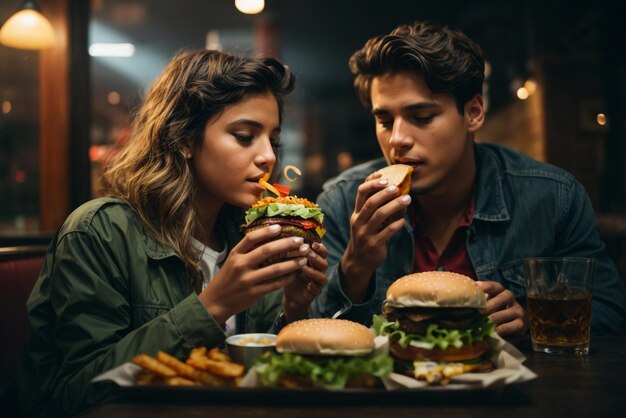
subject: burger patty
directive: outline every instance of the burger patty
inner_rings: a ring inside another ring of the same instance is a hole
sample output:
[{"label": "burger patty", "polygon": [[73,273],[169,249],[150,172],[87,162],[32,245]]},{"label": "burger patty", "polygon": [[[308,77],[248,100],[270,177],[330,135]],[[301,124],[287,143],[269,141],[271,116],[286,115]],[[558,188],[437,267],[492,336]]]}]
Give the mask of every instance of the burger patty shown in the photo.
[{"label": "burger patty", "polygon": [[304,238],[307,243],[320,242],[321,240],[318,233],[313,229],[305,229],[302,225],[302,221],[312,222],[316,222],[312,220],[303,220],[299,218],[291,217],[283,217],[278,216],[274,217],[263,217],[258,219],[243,228],[248,232],[271,225],[276,224],[281,225],[282,229],[281,234],[276,238],[280,238],[292,236],[298,236]]},{"label": "burger patty", "polygon": [[313,219],[305,219],[297,217],[290,217],[278,216],[270,217],[264,216],[257,219],[245,227],[248,228],[276,224],[287,225],[291,225],[307,229],[311,229],[311,227],[309,226],[305,228],[304,224],[319,226],[319,223]]},{"label": "burger patty", "polygon": [[405,347],[393,341],[390,342],[389,349],[395,360],[396,370],[402,372],[407,369],[412,370],[413,366],[411,362],[417,360],[421,361],[450,362],[465,361],[477,359],[483,355],[489,348],[489,344],[487,340],[473,342],[471,345],[464,345],[458,348],[449,346],[445,349],[435,348],[430,349],[417,347],[409,345]]},{"label": "burger patty", "polygon": [[396,308],[384,303],[383,312],[388,321],[399,321],[399,328],[410,334],[424,335],[429,325],[436,322],[441,328],[453,329],[468,329],[480,313],[478,309],[472,308],[424,308],[420,307],[412,308]]}]

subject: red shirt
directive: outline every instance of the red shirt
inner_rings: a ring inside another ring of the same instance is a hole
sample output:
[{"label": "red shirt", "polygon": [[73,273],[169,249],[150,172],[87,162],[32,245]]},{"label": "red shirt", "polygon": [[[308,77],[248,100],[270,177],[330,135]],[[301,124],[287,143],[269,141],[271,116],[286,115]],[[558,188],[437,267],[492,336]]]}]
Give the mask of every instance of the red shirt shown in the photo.
[{"label": "red shirt", "polygon": [[448,244],[441,254],[438,254],[433,243],[425,230],[420,227],[419,221],[414,210],[412,216],[414,229],[415,254],[413,272],[432,271],[448,271],[463,274],[469,277],[476,279],[476,275],[466,248],[466,231],[473,221],[475,202],[475,197],[473,194],[465,214],[460,220],[456,229]]}]

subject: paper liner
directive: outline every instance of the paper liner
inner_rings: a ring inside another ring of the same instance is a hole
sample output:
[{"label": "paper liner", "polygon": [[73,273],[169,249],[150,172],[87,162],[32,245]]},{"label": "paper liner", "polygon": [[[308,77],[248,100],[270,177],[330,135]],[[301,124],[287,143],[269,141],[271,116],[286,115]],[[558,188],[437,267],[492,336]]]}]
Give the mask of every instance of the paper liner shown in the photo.
[{"label": "paper liner", "polygon": [[[386,390],[410,389],[423,390],[450,390],[499,389],[507,385],[525,382],[536,378],[538,376],[522,364],[525,359],[524,355],[512,345],[495,334],[490,339],[490,350],[492,354],[490,358],[497,367],[492,371],[485,373],[467,373],[451,377],[449,384],[442,386],[430,385],[426,382],[417,380],[401,374],[393,373],[388,377],[382,379]],[[135,386],[135,377],[142,368],[129,362],[93,378],[92,382],[110,380],[123,387]],[[261,378],[252,367],[239,383],[239,387],[262,387]],[[389,346],[387,337],[375,337],[375,353],[388,353]],[[211,387],[197,387],[206,389]]]}]

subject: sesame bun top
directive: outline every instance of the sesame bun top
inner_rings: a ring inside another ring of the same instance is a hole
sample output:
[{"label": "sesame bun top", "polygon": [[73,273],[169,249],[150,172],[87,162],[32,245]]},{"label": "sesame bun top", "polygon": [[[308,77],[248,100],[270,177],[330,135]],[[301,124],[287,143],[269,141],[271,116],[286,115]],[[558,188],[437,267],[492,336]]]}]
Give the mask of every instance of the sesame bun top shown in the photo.
[{"label": "sesame bun top", "polygon": [[398,279],[388,288],[386,296],[386,303],[394,307],[459,307],[483,309],[486,305],[486,297],[484,292],[479,288],[474,280],[464,275],[450,272],[436,271],[430,271],[407,275]]},{"label": "sesame bun top", "polygon": [[276,342],[276,348],[279,353],[293,353],[305,355],[349,355],[353,356],[370,354],[374,349],[374,336],[368,328],[355,322],[339,319],[318,318],[320,319],[306,319],[293,322],[284,327],[278,334]]}]

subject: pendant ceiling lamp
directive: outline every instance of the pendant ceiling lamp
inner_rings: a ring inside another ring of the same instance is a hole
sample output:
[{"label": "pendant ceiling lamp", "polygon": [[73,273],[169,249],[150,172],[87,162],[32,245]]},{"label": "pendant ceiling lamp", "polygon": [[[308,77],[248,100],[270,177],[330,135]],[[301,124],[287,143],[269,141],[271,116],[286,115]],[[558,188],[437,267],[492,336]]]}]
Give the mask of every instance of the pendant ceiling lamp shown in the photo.
[{"label": "pendant ceiling lamp", "polygon": [[6,46],[22,49],[44,49],[53,47],[55,44],[55,36],[53,28],[49,20],[41,14],[37,5],[34,1],[25,1],[17,12],[10,17],[0,28],[0,43]]}]

